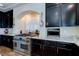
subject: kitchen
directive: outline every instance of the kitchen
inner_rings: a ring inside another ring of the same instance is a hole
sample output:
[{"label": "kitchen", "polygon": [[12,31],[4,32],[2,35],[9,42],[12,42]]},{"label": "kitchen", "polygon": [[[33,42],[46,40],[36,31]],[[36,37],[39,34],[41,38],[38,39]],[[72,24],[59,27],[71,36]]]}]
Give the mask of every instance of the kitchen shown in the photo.
[{"label": "kitchen", "polygon": [[[17,55],[26,56],[79,56],[79,30],[77,29],[79,29],[78,25],[79,27],[79,19],[78,15],[79,13],[78,8],[79,10],[79,4],[75,3],[58,3],[60,4],[56,3],[1,3],[0,6],[0,47],[1,45],[0,50],[0,54],[3,56],[14,56],[12,55],[19,56]],[[11,51],[8,52],[8,47]]]}]

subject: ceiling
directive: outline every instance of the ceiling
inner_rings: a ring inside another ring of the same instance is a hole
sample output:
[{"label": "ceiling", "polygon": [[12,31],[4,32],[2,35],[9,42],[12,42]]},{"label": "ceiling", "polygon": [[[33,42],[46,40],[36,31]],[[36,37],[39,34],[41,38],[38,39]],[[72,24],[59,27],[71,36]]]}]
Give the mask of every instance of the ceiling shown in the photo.
[{"label": "ceiling", "polygon": [[0,11],[6,12],[7,11],[13,9],[13,8],[24,4],[25,3],[0,3]]}]

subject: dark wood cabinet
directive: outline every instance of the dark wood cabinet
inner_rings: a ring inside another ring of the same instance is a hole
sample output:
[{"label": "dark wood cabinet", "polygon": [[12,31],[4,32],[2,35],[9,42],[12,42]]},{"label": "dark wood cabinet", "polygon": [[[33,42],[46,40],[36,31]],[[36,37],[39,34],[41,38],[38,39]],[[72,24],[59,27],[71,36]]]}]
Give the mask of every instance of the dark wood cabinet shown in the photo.
[{"label": "dark wood cabinet", "polygon": [[56,44],[57,46],[56,41],[52,41],[46,40],[45,41],[44,51],[47,53],[44,55],[49,56],[56,56],[57,54],[57,49]]},{"label": "dark wood cabinet", "polygon": [[76,17],[76,25],[79,25],[79,4],[77,4],[76,8],[77,6],[76,11],[77,9],[76,14],[77,12]]},{"label": "dark wood cabinet", "polygon": [[79,48],[76,44],[72,43],[65,42],[53,41],[45,40],[33,39],[32,37],[31,42],[31,55],[34,56],[76,56],[74,55],[78,56],[79,54]]},{"label": "dark wood cabinet", "polygon": [[57,26],[61,27],[65,27],[74,26],[79,26],[79,4],[77,3],[61,3],[57,4],[53,3],[46,3],[46,26],[49,27],[59,27]]},{"label": "dark wood cabinet", "polygon": [[7,21],[7,26],[5,27],[12,28],[13,26],[13,10],[11,10],[5,13],[7,15],[5,16]]},{"label": "dark wood cabinet", "polygon": [[63,4],[62,7],[62,21],[61,19],[62,23],[62,26],[76,26],[76,4],[74,3],[75,4],[69,3],[70,4],[66,3],[68,4]]},{"label": "dark wood cabinet", "polygon": [[59,47],[61,48],[57,48],[58,52],[58,54],[56,55],[61,56],[71,56],[72,54],[72,49],[70,49]]},{"label": "dark wood cabinet", "polygon": [[44,47],[45,41],[43,40],[37,40],[35,39],[31,41],[32,45],[31,48],[32,46],[32,52],[31,50],[32,56],[36,55],[34,56],[41,56],[45,54],[43,54],[44,52]]},{"label": "dark wood cabinet", "polygon": [[0,47],[2,44],[2,36],[0,34]]},{"label": "dark wood cabinet", "polygon": [[13,49],[13,36],[9,36],[1,35],[1,45],[4,46],[8,47],[12,49]]},{"label": "dark wood cabinet", "polygon": [[46,56],[57,56],[57,48],[54,46],[45,46],[44,49],[43,55]]},{"label": "dark wood cabinet", "polygon": [[7,14],[5,12],[3,15],[2,24],[2,28],[8,28],[8,23]]},{"label": "dark wood cabinet", "polygon": [[13,26],[13,10],[9,10],[11,11],[4,12],[0,12],[0,28],[12,28]]},{"label": "dark wood cabinet", "polygon": [[61,18],[62,20],[61,11],[62,13],[61,9],[61,5],[54,4],[48,3],[46,5],[46,27],[57,27],[61,26]]},{"label": "dark wood cabinet", "polygon": [[[49,41],[41,40],[37,39],[39,40],[33,39],[32,40],[31,42],[32,42],[31,46],[32,50],[31,52],[32,56],[56,56],[57,54],[57,49],[54,42],[54,44],[51,43],[51,45]],[[52,45],[53,45],[53,46],[52,47]]]},{"label": "dark wood cabinet", "polygon": [[42,50],[41,52],[40,45],[36,44],[32,44],[32,52],[31,50],[32,56],[36,55],[34,56],[41,56]]},{"label": "dark wood cabinet", "polygon": [[1,29],[3,24],[2,23],[3,16],[3,12],[0,11],[0,27]]}]

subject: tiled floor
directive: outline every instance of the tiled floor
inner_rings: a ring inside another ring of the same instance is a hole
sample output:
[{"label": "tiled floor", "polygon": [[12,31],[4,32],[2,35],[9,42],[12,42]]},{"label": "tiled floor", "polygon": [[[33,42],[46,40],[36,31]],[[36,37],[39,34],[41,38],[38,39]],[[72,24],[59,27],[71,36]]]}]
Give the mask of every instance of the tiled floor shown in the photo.
[{"label": "tiled floor", "polygon": [[3,56],[23,56],[17,53],[13,52],[13,50],[7,47],[1,46],[0,47],[0,55]]}]

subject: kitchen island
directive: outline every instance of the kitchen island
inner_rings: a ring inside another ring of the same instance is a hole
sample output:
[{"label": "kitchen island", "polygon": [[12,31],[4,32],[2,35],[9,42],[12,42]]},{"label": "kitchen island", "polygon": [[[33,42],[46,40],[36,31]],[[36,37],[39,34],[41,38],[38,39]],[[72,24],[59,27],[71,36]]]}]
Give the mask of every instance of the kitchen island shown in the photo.
[{"label": "kitchen island", "polygon": [[[79,44],[78,44],[78,41],[74,39],[74,37],[67,37],[65,38],[65,37],[62,37],[61,38],[57,36],[52,36],[52,37],[38,37],[38,36],[37,37],[30,37],[31,38],[31,50],[32,50],[31,53],[32,56],[79,56]],[[72,39],[73,38],[73,39]],[[67,40],[66,40],[67,39]],[[69,40],[70,39],[70,40]]]}]

